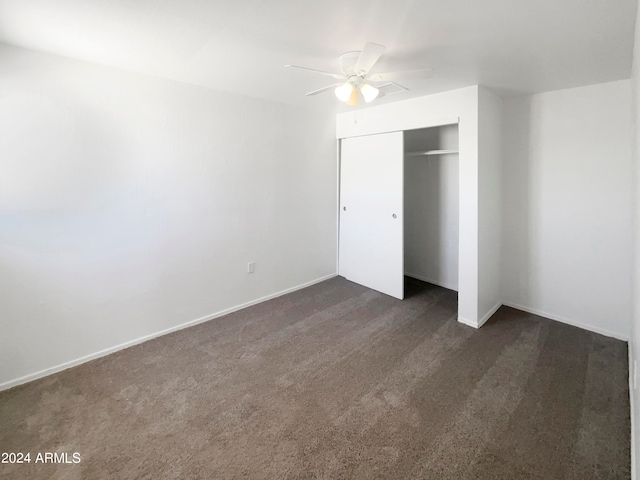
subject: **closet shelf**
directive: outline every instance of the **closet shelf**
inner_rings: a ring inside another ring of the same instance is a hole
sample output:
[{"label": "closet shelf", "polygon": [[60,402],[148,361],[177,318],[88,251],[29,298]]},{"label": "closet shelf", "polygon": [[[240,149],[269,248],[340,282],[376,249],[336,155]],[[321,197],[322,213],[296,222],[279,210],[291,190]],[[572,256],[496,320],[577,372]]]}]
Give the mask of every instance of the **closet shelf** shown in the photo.
[{"label": "closet shelf", "polygon": [[416,156],[433,155],[456,154],[459,152],[457,149],[448,149],[446,150],[433,150],[413,152],[408,152],[404,154],[407,156]]}]

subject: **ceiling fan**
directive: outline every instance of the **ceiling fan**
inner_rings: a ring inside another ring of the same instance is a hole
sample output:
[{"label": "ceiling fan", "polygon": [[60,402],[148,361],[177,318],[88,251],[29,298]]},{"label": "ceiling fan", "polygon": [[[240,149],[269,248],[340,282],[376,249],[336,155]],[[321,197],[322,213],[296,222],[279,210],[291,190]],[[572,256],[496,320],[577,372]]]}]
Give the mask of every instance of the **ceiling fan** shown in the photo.
[{"label": "ceiling fan", "polygon": [[385,50],[384,46],[373,43],[366,43],[362,51],[353,51],[342,54],[338,60],[342,74],[334,73],[293,65],[284,65],[286,67],[299,69],[334,78],[341,81],[306,94],[308,96],[316,95],[333,89],[338,99],[351,106],[358,106],[360,94],[367,103],[386,94],[395,93],[408,90],[406,88],[393,82],[394,79],[429,76],[431,69],[423,69],[407,71],[371,74],[372,69]]}]

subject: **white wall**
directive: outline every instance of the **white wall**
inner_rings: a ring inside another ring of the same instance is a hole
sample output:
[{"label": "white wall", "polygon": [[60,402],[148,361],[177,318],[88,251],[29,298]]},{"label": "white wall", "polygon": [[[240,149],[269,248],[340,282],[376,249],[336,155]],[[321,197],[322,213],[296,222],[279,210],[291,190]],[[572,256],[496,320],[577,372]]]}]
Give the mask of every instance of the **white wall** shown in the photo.
[{"label": "white wall", "polygon": [[[422,155],[416,156],[405,155],[404,176],[404,262],[405,275],[458,291],[459,201],[459,171],[457,154],[446,154],[429,156]],[[407,131],[404,135],[405,152],[451,149],[458,150],[458,125],[454,125]]]},{"label": "white wall", "polygon": [[506,304],[608,335],[626,339],[629,335],[631,308],[631,232],[632,180],[630,116],[630,81],[608,83],[504,100],[503,185],[503,297]]},{"label": "white wall", "polygon": [[[638,9],[636,21],[633,64],[631,84],[632,92],[632,143],[633,147],[632,154],[632,159],[634,166],[633,229],[634,227],[633,238],[634,259],[633,266],[633,306],[629,347],[630,369],[631,431],[632,443],[631,441],[632,479],[640,478],[640,444],[638,440],[640,433],[640,399],[637,388],[637,374],[635,367],[640,346],[640,137],[639,133],[640,127],[640,9]],[[636,377],[636,382],[632,381]]]},{"label": "white wall", "polygon": [[[32,378],[41,372],[264,297],[335,274],[336,202],[335,126],[333,113],[311,111],[134,74],[11,47],[0,47],[0,325],[0,388]],[[247,275],[247,261],[256,261],[255,273]]]},{"label": "white wall", "polygon": [[478,87],[474,86],[439,94],[421,97],[339,114],[336,118],[336,138],[340,138],[393,131],[409,130],[459,122],[459,150],[460,188],[459,232],[458,317],[459,321],[474,326],[478,326]]},{"label": "white wall", "polygon": [[502,246],[502,167],[501,153],[502,147],[502,102],[500,98],[482,86],[479,90],[478,109],[478,196],[478,248],[479,252],[478,279],[478,325],[485,323],[502,304],[501,278]]}]

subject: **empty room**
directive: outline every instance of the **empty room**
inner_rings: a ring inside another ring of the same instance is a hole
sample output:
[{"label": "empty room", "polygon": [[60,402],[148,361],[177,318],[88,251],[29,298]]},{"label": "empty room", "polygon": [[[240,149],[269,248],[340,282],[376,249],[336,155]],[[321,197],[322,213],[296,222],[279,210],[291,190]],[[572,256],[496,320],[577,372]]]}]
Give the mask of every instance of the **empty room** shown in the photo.
[{"label": "empty room", "polygon": [[352,0],[315,2],[194,0],[187,2],[67,0],[0,0],[0,479],[54,479],[640,479],[637,360],[640,353],[640,34],[638,0],[595,1]]}]

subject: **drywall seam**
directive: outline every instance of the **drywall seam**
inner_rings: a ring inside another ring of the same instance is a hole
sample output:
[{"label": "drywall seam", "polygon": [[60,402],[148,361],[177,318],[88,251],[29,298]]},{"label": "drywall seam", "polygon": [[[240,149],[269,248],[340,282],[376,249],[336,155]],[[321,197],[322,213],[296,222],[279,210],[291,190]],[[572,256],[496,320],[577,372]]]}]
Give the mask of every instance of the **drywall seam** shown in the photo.
[{"label": "drywall seam", "polygon": [[589,331],[624,341],[629,341],[629,336],[620,333],[597,327],[577,321],[564,317],[521,305],[509,302],[503,302],[503,305],[546,318],[583,329]]},{"label": "drywall seam", "polygon": [[405,272],[405,276],[409,277],[425,282],[442,287],[451,290],[458,292],[458,289],[457,285],[450,284],[443,282],[439,282],[414,273]]},{"label": "drywall seam", "polygon": [[336,272],[316,279],[242,304],[230,308],[151,334],[102,350],[61,364],[38,372],[5,382],[0,384],[0,391],[4,390],[54,374],[73,367],[110,354],[183,329],[200,324],[249,307],[313,285],[337,276]]}]

